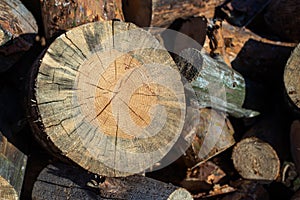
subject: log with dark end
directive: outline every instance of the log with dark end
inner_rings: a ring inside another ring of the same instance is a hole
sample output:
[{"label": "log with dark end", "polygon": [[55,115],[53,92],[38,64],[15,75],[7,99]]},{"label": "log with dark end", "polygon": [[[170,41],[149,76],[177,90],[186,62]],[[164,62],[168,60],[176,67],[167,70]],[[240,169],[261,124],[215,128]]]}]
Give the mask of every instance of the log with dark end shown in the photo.
[{"label": "log with dark end", "polygon": [[272,181],[276,179],[279,175],[280,166],[280,162],[278,157],[274,149],[267,143],[254,137],[249,137],[251,138],[246,138],[242,140],[234,147],[232,155],[233,163],[235,168],[243,178],[248,179],[255,180],[268,181]]},{"label": "log with dark end", "polygon": [[30,49],[34,42],[38,29],[36,22],[33,16],[19,0],[2,0],[0,3],[0,57],[0,72],[6,71],[8,69],[20,59],[24,53]]},{"label": "log with dark end", "polygon": [[20,196],[27,160],[27,156],[25,155],[9,142],[7,140],[0,131],[0,199],[11,200],[16,200],[20,198]]},{"label": "log with dark end", "polygon": [[152,35],[131,23],[112,21],[105,21],[86,24],[72,29],[56,39],[45,53],[39,65],[33,67],[30,85],[31,89],[27,102],[30,115],[30,123],[37,139],[54,155],[60,158],[68,158],[89,171],[102,175],[117,176],[141,172],[151,167],[165,156],[180,136],[184,121],[186,110],[184,87],[176,65],[169,54]]},{"label": "log with dark end", "polygon": [[193,199],[191,195],[187,190],[165,183],[153,179],[138,175],[131,176],[124,178],[104,178],[90,174],[83,170],[76,167],[58,163],[49,165],[41,172],[36,181],[32,193],[32,199],[38,200],[59,199],[97,199],[95,200],[107,199],[111,200],[116,199],[123,199],[138,200],[142,199],[149,200],[153,199],[160,200],[164,200],[168,199],[173,200],[191,200]]},{"label": "log with dark end", "polygon": [[175,19],[189,17],[195,15],[205,14],[209,9],[211,17],[213,15],[214,7],[223,1],[217,0],[202,1],[194,0],[146,0],[142,1],[138,0],[122,0],[123,11],[124,15],[126,21],[132,22],[141,27],[168,27]]},{"label": "log with dark end", "polygon": [[294,50],[291,55],[286,65],[284,72],[284,81],[286,93],[288,96],[288,100],[290,107],[294,113],[298,114],[300,117],[300,43]]}]

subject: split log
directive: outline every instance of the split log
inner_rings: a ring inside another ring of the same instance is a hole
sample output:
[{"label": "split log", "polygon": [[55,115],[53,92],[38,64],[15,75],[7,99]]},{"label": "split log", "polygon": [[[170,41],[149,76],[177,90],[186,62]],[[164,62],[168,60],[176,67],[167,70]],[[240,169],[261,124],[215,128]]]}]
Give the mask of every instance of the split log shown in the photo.
[{"label": "split log", "polygon": [[268,181],[272,181],[276,179],[279,175],[280,166],[280,162],[278,157],[274,149],[267,143],[259,139],[254,137],[249,137],[251,138],[246,138],[242,140],[234,147],[232,155],[233,163],[235,168],[243,178],[248,179],[255,180]]},{"label": "split log", "polygon": [[265,13],[264,17],[266,22],[270,29],[283,38],[291,41],[300,42],[300,29],[298,28],[300,23],[300,13],[299,15],[300,6],[299,2],[296,0],[272,0],[269,7],[268,8]]},{"label": "split log", "polygon": [[[169,0],[165,1],[161,0],[147,0],[143,1],[137,0],[123,0],[122,3],[125,20],[129,22],[132,22],[141,27],[162,27],[167,28],[175,19],[179,18],[183,18],[195,15],[199,15],[201,14],[212,18],[215,6],[221,4],[224,0],[211,0],[207,1],[189,0]],[[209,16],[205,15],[209,11]]]},{"label": "split log", "polygon": [[291,148],[290,146],[292,156],[296,166],[297,172],[299,175],[300,173],[300,120],[294,120],[291,126],[290,135],[290,140]]},{"label": "split log", "polygon": [[21,189],[22,187],[23,181],[26,165],[27,160],[27,156],[25,155],[15,147],[9,142],[7,140],[2,134],[0,131],[0,199],[11,200],[16,200],[20,198]]},{"label": "split log", "polygon": [[229,148],[236,143],[233,137],[234,130],[230,122],[224,113],[216,111],[212,109],[200,109],[199,114],[200,119],[193,118],[189,120],[190,125],[191,123],[190,129],[183,130],[184,134],[189,135],[184,132],[189,131],[189,130],[195,132],[195,136],[192,142],[191,146],[186,152],[184,157],[184,161],[187,167],[192,167],[194,168],[199,165]]},{"label": "split log", "polygon": [[86,173],[84,170],[74,167],[58,163],[47,166],[40,174],[35,182],[32,194],[32,199],[38,200],[55,199],[111,199],[109,200],[118,199],[123,199],[138,200],[143,199],[147,200],[153,199],[162,200],[171,199],[169,200],[182,199],[193,199],[191,195],[187,190],[149,178],[138,175],[131,176],[124,178],[109,178],[107,177],[102,179],[96,180],[94,175]]},{"label": "split log", "polygon": [[50,151],[55,155],[61,158],[68,158],[88,170],[95,173],[110,176],[121,176],[141,172],[151,167],[165,156],[180,136],[184,122],[186,103],[183,84],[176,65],[168,53],[151,34],[129,23],[114,21],[105,21],[86,24],[75,28],[56,39],[45,53],[40,64],[33,67],[29,84],[31,88],[28,100],[28,111],[31,116],[30,123],[37,139]]},{"label": "split log", "polygon": [[2,0],[0,3],[0,57],[0,72],[6,71],[8,69],[20,59],[24,52],[28,51],[33,44],[37,33],[38,29],[36,22],[33,16],[19,0]]},{"label": "split log", "polygon": [[286,93],[288,97],[288,102],[289,106],[292,110],[292,111],[300,116],[300,43],[294,50],[291,55],[286,65],[284,72],[284,81]]},{"label": "split log", "polygon": [[115,19],[119,19],[123,20],[122,5],[121,0],[83,0],[77,0],[73,1],[65,0],[44,0],[41,2],[42,10],[42,15],[45,33],[47,39],[57,36],[63,32],[77,26],[90,22],[108,20]]}]

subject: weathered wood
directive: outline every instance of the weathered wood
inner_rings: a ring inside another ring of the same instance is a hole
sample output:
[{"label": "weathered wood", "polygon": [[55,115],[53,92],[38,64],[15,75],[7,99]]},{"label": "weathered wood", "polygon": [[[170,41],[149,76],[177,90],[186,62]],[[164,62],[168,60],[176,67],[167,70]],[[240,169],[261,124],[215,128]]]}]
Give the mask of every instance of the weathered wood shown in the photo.
[{"label": "weathered wood", "polygon": [[74,167],[58,163],[53,165],[49,165],[41,172],[34,185],[34,188],[32,194],[32,198],[36,200],[49,199],[98,199],[119,199],[138,200],[143,199],[147,200],[153,199],[162,200],[171,199],[169,200],[185,199],[183,200],[193,199],[187,190],[149,178],[137,175],[131,176],[124,178],[110,178],[96,179],[94,175],[86,173],[84,170]]},{"label": "weathered wood", "polygon": [[298,28],[300,23],[300,13],[299,15],[300,6],[299,2],[296,0],[272,0],[269,7],[267,9],[264,16],[266,22],[270,29],[280,36],[284,39],[297,42],[300,42],[300,29]]},{"label": "weathered wood", "polygon": [[255,180],[268,181],[272,181],[276,179],[279,175],[280,166],[280,162],[278,157],[274,149],[267,143],[257,138],[253,137],[249,137],[242,140],[234,147],[232,155],[233,163],[235,168],[243,178],[248,179]]},{"label": "weathered wood", "polygon": [[[207,17],[212,17],[213,15],[214,7],[222,2],[222,0],[211,0],[207,1],[189,0],[146,0],[142,1],[138,0],[122,0],[124,16],[126,21],[132,22],[141,27],[168,27],[174,20],[178,18],[182,18],[201,14]],[[207,12],[211,15],[207,16],[205,12]]]},{"label": "weathered wood", "polygon": [[24,52],[28,51],[33,44],[34,43],[34,39],[38,31],[37,25],[35,20],[33,16],[19,0],[2,0],[0,3],[0,57],[0,72],[6,71],[8,69],[20,59]]},{"label": "weathered wood", "polygon": [[182,51],[175,59],[181,73],[191,84],[196,94],[200,106],[205,107],[209,107],[223,111],[235,117],[252,117],[257,115],[260,113],[242,108],[245,97],[245,80],[240,74],[229,67],[221,60],[214,59],[209,55],[196,49],[190,48]]},{"label": "weathered wood", "polygon": [[284,74],[284,81],[286,93],[288,96],[288,101],[291,109],[300,116],[300,43],[294,50],[291,55],[285,67]]},{"label": "weathered wood", "polygon": [[234,131],[230,122],[226,117],[226,115],[222,112],[218,112],[212,109],[199,109],[199,115],[200,119],[193,118],[189,121],[191,128],[189,129],[183,130],[184,134],[189,135],[185,133],[187,131],[194,132],[195,136],[192,143],[191,148],[187,149],[186,153],[184,157],[185,164],[189,167],[194,167],[198,166],[204,162],[222,152],[230,147],[236,143],[233,137]]},{"label": "weathered wood", "polygon": [[299,173],[300,175],[300,120],[294,120],[292,124],[290,130],[290,148],[293,159],[293,160],[295,163],[298,175]]},{"label": "weathered wood", "polygon": [[74,27],[90,22],[108,20],[115,19],[119,19],[123,20],[122,5],[121,0],[77,0],[73,1],[65,0],[44,0],[41,2],[42,8],[42,16],[44,25],[45,33],[46,38],[48,39]]},{"label": "weathered wood", "polygon": [[127,174],[137,173],[145,170],[153,165],[166,155],[179,137],[184,123],[186,102],[183,84],[176,65],[169,54],[152,35],[132,24],[114,21],[89,23],[73,29],[56,39],[49,48],[41,60],[41,65],[33,67],[31,81],[31,93],[28,99],[28,107],[31,114],[31,125],[38,140],[55,155],[69,158],[84,168],[95,173],[111,176],[121,176]]},{"label": "weathered wood", "polygon": [[2,134],[0,131],[0,199],[11,200],[16,200],[20,198],[21,189],[22,187],[23,181],[26,165],[27,160],[27,156],[25,155],[15,147],[9,142],[7,140]]}]

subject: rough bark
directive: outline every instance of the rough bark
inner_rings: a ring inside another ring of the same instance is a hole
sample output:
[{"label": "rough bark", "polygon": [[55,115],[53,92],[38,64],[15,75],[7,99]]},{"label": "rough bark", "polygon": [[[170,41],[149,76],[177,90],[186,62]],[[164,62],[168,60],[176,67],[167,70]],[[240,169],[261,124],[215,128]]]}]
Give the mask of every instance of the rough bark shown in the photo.
[{"label": "rough bark", "polygon": [[69,0],[44,0],[41,2],[42,8],[42,16],[44,25],[45,33],[46,38],[48,39],[74,27],[90,22],[108,20],[115,19],[119,19],[123,20],[122,6],[121,0],[115,0],[117,1],[109,0],[77,0],[73,1]]},{"label": "rough bark", "polygon": [[35,19],[32,15],[26,8],[19,0],[2,0],[0,3],[0,57],[0,72],[5,71],[18,61],[24,53],[30,49],[34,42],[35,37],[38,31]]},{"label": "rough bark", "polygon": [[84,168],[95,173],[111,176],[120,176],[140,172],[145,170],[153,165],[166,155],[179,137],[184,123],[186,100],[184,96],[184,87],[176,66],[167,51],[163,49],[152,35],[132,24],[114,21],[89,23],[73,29],[55,40],[42,58],[40,67],[34,66],[30,83],[31,91],[28,101],[28,106],[31,117],[30,122],[36,137],[43,145],[55,155],[70,159]]},{"label": "rough bark", "polygon": [[284,74],[284,81],[286,93],[288,97],[289,107],[290,105],[291,110],[300,115],[300,45],[298,45],[294,50],[291,55],[285,67]]},{"label": "rough bark", "polygon": [[25,155],[10,143],[7,140],[2,134],[0,131],[0,199],[12,200],[16,200],[20,198],[21,189],[22,187],[25,170],[27,160],[27,156]]},{"label": "rough bark", "polygon": [[[211,0],[207,1],[189,0],[147,0],[143,1],[135,0],[122,0],[124,16],[126,21],[132,22],[141,27],[168,27],[174,20],[178,18],[182,18],[201,14],[207,17],[212,17],[214,12],[215,7],[223,2],[223,0]],[[208,11],[209,16],[206,15]]]},{"label": "rough bark", "polygon": [[148,200],[152,199],[163,200],[168,199],[172,200],[179,199],[193,199],[187,190],[149,178],[137,175],[131,176],[124,178],[105,178],[97,180],[94,175],[87,173],[81,169],[57,163],[56,164],[47,166],[40,174],[35,183],[32,194],[32,198],[36,200],[49,199],[58,199],[56,200],[65,199],[111,199],[109,200],[118,199],[123,199],[138,200],[143,199]]},{"label": "rough bark", "polygon": [[280,162],[278,157],[274,149],[267,143],[257,138],[253,137],[249,137],[242,140],[234,147],[232,155],[233,163],[235,168],[243,178],[252,180],[271,181],[275,180],[279,175],[280,166]]}]

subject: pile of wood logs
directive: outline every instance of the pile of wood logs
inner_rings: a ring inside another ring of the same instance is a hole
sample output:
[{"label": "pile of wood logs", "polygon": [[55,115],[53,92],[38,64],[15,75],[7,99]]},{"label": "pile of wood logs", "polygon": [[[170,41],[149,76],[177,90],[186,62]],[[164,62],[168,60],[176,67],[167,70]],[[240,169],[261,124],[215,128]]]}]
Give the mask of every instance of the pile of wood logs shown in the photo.
[{"label": "pile of wood logs", "polygon": [[300,192],[300,49],[299,38],[300,14],[296,0],[281,1],[233,0],[60,0],[1,0],[0,6],[0,199],[133,199],[223,199],[298,199]]}]

